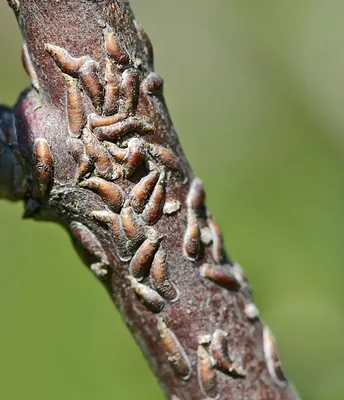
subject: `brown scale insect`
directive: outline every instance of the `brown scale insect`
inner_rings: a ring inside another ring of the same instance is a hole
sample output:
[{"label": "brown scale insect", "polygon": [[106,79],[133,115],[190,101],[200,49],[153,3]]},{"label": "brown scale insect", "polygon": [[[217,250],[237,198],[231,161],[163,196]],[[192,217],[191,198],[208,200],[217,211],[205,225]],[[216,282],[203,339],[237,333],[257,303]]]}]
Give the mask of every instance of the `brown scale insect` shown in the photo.
[{"label": "brown scale insect", "polygon": [[165,303],[162,297],[158,293],[147,286],[140,283],[132,276],[128,276],[128,278],[134,291],[136,295],[143,305],[145,305],[151,312],[156,313],[161,312],[164,307]]},{"label": "brown scale insect", "polygon": [[138,249],[132,259],[130,265],[130,273],[136,280],[140,281],[148,275],[156,252],[159,247],[160,239],[156,231],[151,227],[147,232],[147,238]]},{"label": "brown scale insect", "polygon": [[163,347],[168,357],[168,359],[172,365],[175,372],[179,376],[184,380],[188,380],[191,376],[191,365],[189,360],[181,344],[175,335],[167,326],[163,319],[159,317],[158,325],[158,329],[162,342]]},{"label": "brown scale insect", "polygon": [[104,92],[103,87],[99,80],[98,71],[99,66],[97,62],[92,59],[88,56],[84,56],[77,58],[72,57],[65,49],[50,44],[46,44],[45,48],[54,60],[61,71],[75,78],[79,79],[90,98],[95,108],[99,112],[104,99]]},{"label": "brown scale insect", "polygon": [[119,186],[114,183],[107,181],[98,177],[92,177],[79,183],[80,186],[90,189],[100,195],[104,201],[113,212],[119,212],[124,202],[124,194],[122,190]]},{"label": "brown scale insect", "polygon": [[249,285],[247,277],[244,271],[240,265],[239,263],[235,262],[234,263],[232,267],[233,274],[243,287],[249,287]]},{"label": "brown scale insect", "polygon": [[99,144],[97,144],[96,149],[95,171],[96,175],[97,175],[105,179],[114,180],[119,178],[122,174],[121,170],[118,167],[114,168],[109,155],[107,151]]},{"label": "brown scale insect", "polygon": [[147,122],[140,118],[136,117],[129,117],[129,118],[114,124],[107,126],[95,128],[94,132],[100,140],[104,141],[104,140],[112,142],[116,141],[126,135],[135,132],[139,134],[145,134],[153,131],[153,126]]},{"label": "brown scale insect", "polygon": [[231,361],[228,355],[228,351],[227,346],[228,346],[227,339],[227,335],[222,329],[218,329],[214,332],[209,349],[211,355],[216,363],[216,367],[223,372],[228,374],[234,377],[242,377],[246,376],[246,374],[242,367]]},{"label": "brown scale insect", "polygon": [[67,74],[63,74],[66,83],[67,93],[67,102],[68,124],[68,132],[71,137],[79,138],[81,136],[82,130],[86,122],[86,118],[84,112],[83,100],[82,97],[81,92],[78,86],[78,81]]},{"label": "brown scale insect", "polygon": [[198,377],[200,386],[204,394],[208,397],[212,399],[218,398],[217,383],[217,375],[216,371],[213,367],[213,362],[210,356],[203,346],[199,345],[197,350],[198,362]]},{"label": "brown scale insect", "polygon": [[162,78],[154,72],[150,72],[142,82],[141,85],[142,90],[149,95],[159,95],[163,93],[163,86],[164,82]]},{"label": "brown scale insect", "polygon": [[222,233],[220,228],[213,217],[209,215],[208,222],[208,223],[212,233],[212,243],[213,241],[212,248],[213,258],[217,264],[222,264],[224,261],[224,245]]},{"label": "brown scale insect", "polygon": [[101,111],[104,99],[104,90],[102,85],[99,79],[98,71],[99,67],[98,63],[90,58],[87,59],[81,66],[78,72],[78,76],[84,88],[88,94],[94,106],[98,113]]},{"label": "brown scale insect", "polygon": [[197,218],[194,211],[189,208],[187,215],[187,227],[186,231],[184,235],[183,248],[183,253],[185,257],[189,260],[194,261],[198,259],[200,250],[201,240],[201,233],[200,229],[198,225]]},{"label": "brown scale insect", "polygon": [[156,169],[152,169],[147,176],[143,177],[133,188],[130,194],[130,203],[136,213],[141,213],[143,210],[147,201],[153,190],[159,178],[159,173]]},{"label": "brown scale insect", "polygon": [[[232,271],[233,274],[241,286],[241,291],[245,299],[251,299],[252,301],[252,291],[246,275],[241,266],[237,262],[233,262],[231,267]],[[259,316],[259,312],[256,308],[257,313],[257,317]],[[254,303],[253,305],[254,307],[251,306],[251,308],[255,308]],[[254,310],[251,310],[251,316],[253,311]],[[248,309],[249,313],[250,315],[250,309],[249,311]]]},{"label": "brown scale insect", "polygon": [[162,216],[166,198],[166,175],[164,171],[161,171],[159,179],[155,186],[147,204],[144,209],[142,216],[142,220],[146,223],[151,225],[157,223]]},{"label": "brown scale insect", "polygon": [[264,326],[263,333],[263,340],[264,352],[268,370],[271,376],[278,385],[282,386],[286,386],[288,382],[282,370],[281,365],[277,351],[276,347],[275,340],[270,330],[267,326]]},{"label": "brown scale insect", "polygon": [[75,221],[70,224],[70,229],[77,241],[79,243],[90,253],[99,259],[99,262],[93,263],[90,267],[93,272],[99,277],[103,277],[107,275],[107,267],[109,263],[108,259],[101,244],[95,235],[84,225]]},{"label": "brown scale insect", "polygon": [[139,85],[139,76],[138,71],[132,69],[128,69],[123,72],[122,77],[122,81],[120,87],[121,98],[126,99],[123,101],[123,105],[121,108],[121,103],[120,101],[119,112],[128,114],[129,116],[133,116],[135,110],[137,106],[138,99]]},{"label": "brown scale insect", "polygon": [[119,259],[123,262],[128,262],[132,258],[132,254],[130,252],[128,248],[128,242],[126,238],[121,224],[121,220],[119,215],[108,211],[92,211],[92,216],[99,221],[108,225],[110,229],[116,245],[117,252]]},{"label": "brown scale insect", "polygon": [[82,141],[84,143],[86,155],[88,158],[91,165],[94,164],[96,169],[96,173],[100,176],[105,179],[111,179],[115,178],[113,175],[114,171],[110,156],[104,147],[100,145],[96,139],[92,134],[89,129],[86,128],[83,130]]},{"label": "brown scale insect", "polygon": [[150,273],[152,285],[157,292],[166,300],[172,302],[176,302],[179,298],[179,294],[174,285],[170,282],[169,277],[168,268],[166,260],[167,256],[165,251],[161,246],[155,254],[152,264]]},{"label": "brown scale insect", "polygon": [[32,85],[38,92],[40,88],[37,75],[30,57],[26,43],[24,43],[22,49],[22,62],[24,69],[31,80]]},{"label": "brown scale insect", "polygon": [[120,215],[121,224],[126,237],[129,240],[131,249],[135,250],[143,243],[146,238],[146,234],[143,226],[141,222],[136,215],[133,210],[129,203],[126,203],[122,209]]},{"label": "brown scale insect", "polygon": [[83,142],[79,139],[71,137],[68,137],[66,141],[69,152],[71,153],[75,161],[78,165],[77,167],[75,180],[78,182],[86,175],[92,171],[93,167],[93,163],[90,159],[86,154],[85,149]]},{"label": "brown scale insect", "polygon": [[105,115],[110,115],[114,114],[117,110],[118,106],[117,104],[119,96],[119,88],[120,84],[116,69],[113,63],[110,59],[107,59],[106,65],[105,76],[106,85],[105,86],[105,90],[104,105],[103,110]]},{"label": "brown scale insect", "polygon": [[231,271],[231,267],[227,264],[223,265],[217,265],[203,264],[200,270],[200,275],[229,290],[238,291],[241,287],[240,283]]},{"label": "brown scale insect", "polygon": [[105,44],[105,49],[109,57],[111,57],[116,63],[124,65],[128,65],[130,60],[129,59],[129,55],[122,50],[118,43],[116,39],[112,28],[107,24],[104,28],[103,31],[104,40]]},{"label": "brown scale insect", "polygon": [[38,179],[38,188],[40,196],[45,196],[53,183],[53,160],[49,145],[45,138],[37,138],[34,143],[35,153],[35,165],[36,175]]},{"label": "brown scale insect", "polygon": [[141,140],[137,138],[133,138],[129,140],[126,154],[122,161],[124,165],[126,176],[130,176],[134,171],[144,160],[143,144],[142,140]]},{"label": "brown scale insect", "polygon": [[89,57],[85,56],[79,58],[75,58],[70,55],[66,50],[60,47],[50,44],[46,44],[45,49],[50,55],[54,60],[57,65],[61,71],[78,79],[78,74],[79,70],[82,65]]},{"label": "brown scale insect", "polygon": [[126,118],[126,114],[121,113],[123,114],[117,114],[105,116],[103,116],[96,114],[91,114],[88,118],[89,127],[93,130],[99,127],[103,127],[115,124],[122,121]]},{"label": "brown scale insect", "polygon": [[164,147],[157,145],[152,144],[148,142],[145,146],[149,154],[157,161],[161,164],[165,166],[169,169],[176,171],[180,171],[180,166],[177,158],[174,153],[170,150]]},{"label": "brown scale insect", "polygon": [[186,204],[187,202],[187,207],[191,208],[196,214],[198,216],[200,215],[204,207],[204,203],[205,195],[204,189],[202,181],[198,178],[196,178],[191,182],[188,194]]},{"label": "brown scale insect", "polygon": [[136,20],[134,22],[140,39],[144,44],[144,49],[147,56],[148,60],[149,63],[153,70],[154,62],[154,55],[153,46],[150,39],[148,35],[142,26],[138,24]]},{"label": "brown scale insect", "polygon": [[128,152],[128,148],[122,148],[113,143],[109,142],[103,142],[104,147],[108,150],[108,151],[114,158],[117,163],[122,163],[125,158],[126,157]]}]

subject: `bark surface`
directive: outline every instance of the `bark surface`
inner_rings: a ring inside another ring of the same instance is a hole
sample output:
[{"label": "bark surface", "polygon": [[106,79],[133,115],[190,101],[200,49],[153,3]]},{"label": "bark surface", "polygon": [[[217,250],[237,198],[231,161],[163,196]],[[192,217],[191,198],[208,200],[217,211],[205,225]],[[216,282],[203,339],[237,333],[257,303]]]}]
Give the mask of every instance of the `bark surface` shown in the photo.
[{"label": "bark surface", "polygon": [[282,372],[273,338],[268,328],[262,324],[252,298],[250,287],[240,266],[225,255],[220,229],[205,204],[202,182],[195,177],[183,153],[163,99],[163,80],[153,72],[153,52],[148,37],[136,21],[127,1],[92,0],[10,0],[10,4],[16,13],[23,36],[23,60],[33,85],[22,94],[13,110],[0,108],[0,193],[2,197],[26,201],[25,217],[58,222],[68,230],[79,253],[85,262],[102,281],[159,380],[167,398],[190,400],[209,398],[263,400],[298,399]]}]

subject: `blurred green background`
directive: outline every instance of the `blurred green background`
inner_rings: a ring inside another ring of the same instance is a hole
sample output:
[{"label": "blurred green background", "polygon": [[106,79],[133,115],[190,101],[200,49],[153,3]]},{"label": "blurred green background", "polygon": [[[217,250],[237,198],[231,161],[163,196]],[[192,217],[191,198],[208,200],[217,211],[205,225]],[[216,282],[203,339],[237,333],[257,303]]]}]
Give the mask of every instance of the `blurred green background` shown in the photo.
[{"label": "blurred green background", "polygon": [[[263,318],[275,333],[284,367],[304,400],[339,400],[344,398],[344,292],[343,288],[344,274],[344,187],[343,182],[344,160],[344,5],[343,1],[297,0],[211,0],[131,0],[137,19],[145,26],[155,46],[156,71],[165,78],[165,93],[170,110],[185,151],[197,174],[204,180],[208,193],[207,202],[223,228],[229,254],[244,266],[255,291],[255,298]],[[21,220],[22,205],[1,201],[0,206],[1,225],[0,234],[1,267],[0,272],[0,398],[6,400],[58,400],[163,399],[161,391],[103,288],[83,266],[76,255],[65,232],[56,225]],[[1,103],[13,104],[19,93],[29,83],[20,64],[21,38],[11,11],[4,0],[0,4]]]}]

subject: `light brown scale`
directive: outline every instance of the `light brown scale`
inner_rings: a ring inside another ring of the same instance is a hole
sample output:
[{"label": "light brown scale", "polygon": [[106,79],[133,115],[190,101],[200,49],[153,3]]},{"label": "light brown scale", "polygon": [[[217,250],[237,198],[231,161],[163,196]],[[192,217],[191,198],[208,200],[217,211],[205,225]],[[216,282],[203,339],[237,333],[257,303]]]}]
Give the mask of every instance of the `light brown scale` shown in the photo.
[{"label": "light brown scale", "polygon": [[140,40],[144,43],[144,49],[148,59],[148,61],[153,70],[154,62],[154,55],[153,46],[151,41],[148,35],[142,26],[140,25],[135,21],[135,25],[137,29],[137,31],[139,35]]},{"label": "light brown scale", "polygon": [[119,186],[114,183],[110,182],[98,177],[92,177],[79,183],[80,186],[87,188],[95,192],[102,197],[104,201],[113,212],[119,212],[124,202],[124,195],[123,191]]},{"label": "light brown scale", "polygon": [[138,100],[139,84],[139,74],[137,70],[131,68],[124,71],[122,75],[122,81],[120,87],[120,93],[123,100],[123,106],[121,106],[122,101],[120,101],[119,112],[127,113],[129,116],[133,116],[136,109]]},{"label": "light brown scale", "polygon": [[45,138],[37,138],[34,143],[35,153],[35,165],[36,175],[38,180],[38,184],[39,196],[45,196],[51,187],[53,183],[53,160],[49,145]]},{"label": "light brown scale", "polygon": [[92,171],[93,167],[93,163],[92,162],[87,155],[83,155],[79,160],[79,163],[76,172],[76,182],[78,182]]},{"label": "light brown scale", "polygon": [[121,224],[124,232],[127,238],[130,243],[130,250],[134,251],[143,243],[146,238],[144,227],[139,219],[134,212],[131,206],[127,202],[122,209],[120,215]]},{"label": "light brown scale", "polygon": [[191,375],[191,365],[189,360],[181,344],[171,329],[169,329],[163,319],[159,317],[158,325],[158,329],[162,342],[163,347],[174,370],[176,374],[184,380],[188,380]]},{"label": "light brown scale", "polygon": [[93,232],[89,230],[86,226],[78,222],[75,221],[70,224],[70,229],[78,243],[80,243],[89,253],[98,258],[99,262],[93,263],[90,267],[93,272],[99,277],[103,277],[107,275],[107,267],[109,263],[108,259],[101,244]]},{"label": "light brown scale", "polygon": [[96,128],[94,131],[98,138],[103,141],[105,140],[107,141],[114,142],[126,135],[130,133],[146,134],[153,131],[153,126],[142,119],[137,117],[129,117],[129,118],[114,124],[108,126]]},{"label": "light brown scale", "polygon": [[106,85],[105,86],[105,90],[104,105],[103,110],[105,115],[112,115],[116,113],[118,107],[118,103],[120,87],[120,83],[115,66],[111,60],[107,59],[106,65],[105,76]]},{"label": "light brown scale", "polygon": [[221,329],[218,329],[214,332],[209,349],[211,355],[216,363],[216,367],[223,372],[233,377],[245,377],[246,374],[242,367],[237,364],[232,362],[229,357],[228,352],[227,334]]},{"label": "light brown scale", "polygon": [[103,211],[96,211],[92,212],[92,216],[99,221],[109,226],[116,246],[117,252],[119,259],[123,262],[129,262],[132,256],[129,252],[128,247],[128,242],[125,236],[121,223],[120,216],[117,214],[107,211],[101,210]]},{"label": "light brown scale", "polygon": [[213,257],[216,263],[221,264],[224,262],[224,243],[222,234],[221,230],[219,226],[211,215],[208,219],[208,223],[212,233],[212,251]]},{"label": "light brown scale", "polygon": [[98,63],[90,58],[88,58],[81,66],[78,72],[78,76],[82,85],[89,96],[97,112],[100,113],[103,104],[104,98],[104,89],[100,81],[98,71],[99,66]]},{"label": "light brown scale", "polygon": [[109,142],[103,142],[103,144],[104,146],[115,160],[118,163],[122,163],[126,156],[127,156],[128,150],[127,148],[122,148],[113,143]]},{"label": "light brown scale", "polygon": [[140,283],[132,276],[127,276],[135,293],[138,298],[144,306],[148,308],[151,312],[156,313],[161,312],[165,305],[165,303],[163,299],[158,293],[147,286]]},{"label": "light brown scale", "polygon": [[140,281],[148,275],[151,267],[154,256],[159,246],[160,240],[156,231],[152,227],[147,234],[147,238],[138,249],[132,259],[130,265],[130,273],[136,280]]},{"label": "light brown scale", "polygon": [[85,128],[83,131],[82,140],[84,144],[86,154],[91,161],[95,164],[96,172],[99,176],[105,179],[112,179],[114,173],[113,166],[111,161],[110,156],[104,147],[100,145],[96,139],[92,134],[89,129]]},{"label": "light brown scale", "polygon": [[232,272],[233,274],[241,285],[241,290],[243,294],[246,299],[252,299],[252,291],[251,286],[249,283],[246,275],[239,263],[235,262],[234,262],[232,266]]},{"label": "light brown scale", "polygon": [[83,131],[82,137],[81,139],[84,145],[85,149],[85,151],[88,157],[95,162],[97,155],[97,149],[96,138],[94,137],[89,129],[85,128]]},{"label": "light brown scale", "polygon": [[229,265],[217,265],[203,264],[200,270],[200,275],[225,288],[229,290],[238,291],[241,287],[240,283],[233,274]]},{"label": "light brown scale", "polygon": [[263,333],[263,338],[264,352],[268,370],[272,378],[274,379],[275,383],[281,386],[286,386],[288,383],[287,379],[284,374],[281,367],[281,362],[280,362],[276,347],[275,340],[270,330],[267,326],[264,326]]},{"label": "light brown scale", "polygon": [[30,57],[26,43],[24,43],[22,49],[22,62],[24,69],[29,77],[31,81],[33,87],[38,91],[39,91],[39,84],[37,75]]},{"label": "light brown scale", "polygon": [[187,223],[187,227],[186,231],[184,235],[183,246],[183,253],[185,257],[189,260],[194,261],[198,259],[200,251],[201,241],[201,232],[197,220],[197,218],[193,210],[189,208],[188,210]]},{"label": "light brown scale", "polygon": [[63,74],[66,83],[67,93],[67,103],[68,125],[68,132],[71,137],[79,138],[81,136],[82,130],[86,122],[86,117],[85,117],[83,101],[81,92],[78,86],[78,81],[67,74]]},{"label": "light brown scale", "polygon": [[177,158],[174,153],[170,150],[164,147],[157,145],[152,144],[147,142],[146,147],[146,148],[150,155],[157,161],[161,164],[165,166],[169,169],[176,171],[180,171],[181,169]]},{"label": "light brown scale", "polygon": [[66,50],[60,47],[50,44],[46,44],[44,49],[48,52],[62,72],[63,72],[76,78],[78,77],[78,73],[80,68],[85,62],[90,57],[84,56],[79,58],[75,58],[70,55]]},{"label": "light brown scale", "polygon": [[153,288],[166,300],[173,302],[177,301],[179,297],[179,293],[169,279],[168,267],[166,259],[167,259],[166,253],[164,249],[160,247],[155,255],[152,263],[150,275]]},{"label": "light brown scale", "polygon": [[233,267],[233,272],[236,277],[241,284],[246,285],[248,284],[248,280],[246,275],[240,264],[236,262],[234,262]]},{"label": "light brown scale", "polygon": [[162,216],[166,198],[166,175],[164,171],[162,171],[159,178],[145,207],[142,214],[142,220],[146,223],[150,225],[157,223]]},{"label": "light brown scale", "polygon": [[88,94],[97,112],[101,112],[101,108],[104,98],[104,89],[99,79],[98,72],[99,64],[88,56],[84,56],[77,58],[72,57],[67,51],[57,46],[46,44],[45,49],[52,57],[62,72],[80,80],[82,85]]},{"label": "light brown scale", "polygon": [[104,116],[96,114],[91,114],[88,118],[89,127],[93,130],[99,127],[103,127],[115,124],[122,121],[127,117],[126,114],[121,113],[123,114],[117,114],[106,116]]},{"label": "light brown scale", "polygon": [[130,176],[135,170],[144,160],[145,159],[144,155],[143,144],[142,140],[141,140],[137,138],[133,138],[129,140],[126,154],[122,161],[124,165],[126,176]]},{"label": "light brown scale", "polygon": [[149,95],[159,95],[163,93],[163,86],[164,82],[162,78],[154,72],[150,72],[144,80],[142,81],[141,86],[142,90]]},{"label": "light brown scale", "polygon": [[152,169],[147,176],[143,177],[132,189],[130,195],[130,203],[136,213],[141,213],[143,210],[147,201],[153,190],[159,178],[159,173],[156,169]]},{"label": "light brown scale", "polygon": [[101,177],[105,179],[113,180],[118,178],[120,173],[119,172],[114,170],[110,157],[107,151],[99,144],[97,144],[96,148],[96,150],[97,148],[95,165],[96,169],[96,174]]},{"label": "light brown scale", "polygon": [[76,182],[78,182],[85,176],[92,171],[94,162],[86,155],[84,143],[79,139],[71,137],[68,137],[66,141],[68,149],[75,161],[78,165],[76,171]]},{"label": "light brown scale", "polygon": [[205,195],[204,189],[202,181],[198,178],[196,178],[191,182],[187,198],[187,206],[193,210],[196,214],[198,216],[200,215],[204,207],[204,203]]},{"label": "light brown scale", "polygon": [[197,350],[198,362],[198,377],[200,386],[203,393],[208,397],[213,399],[218,398],[217,379],[217,372],[213,367],[213,363],[211,358],[207,351],[206,351],[202,345],[199,345]]},{"label": "light brown scale", "polygon": [[107,24],[103,30],[103,32],[105,45],[105,49],[108,55],[116,62],[120,64],[127,65],[129,64],[129,56],[126,52],[121,49],[116,39],[112,28],[108,25]]}]

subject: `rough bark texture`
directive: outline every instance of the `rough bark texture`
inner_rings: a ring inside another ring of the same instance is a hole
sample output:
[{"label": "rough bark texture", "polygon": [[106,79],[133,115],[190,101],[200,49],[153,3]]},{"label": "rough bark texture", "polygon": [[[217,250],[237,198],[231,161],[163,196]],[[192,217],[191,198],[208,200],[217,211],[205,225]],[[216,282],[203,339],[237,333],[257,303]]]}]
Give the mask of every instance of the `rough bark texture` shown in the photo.
[{"label": "rough bark texture", "polygon": [[189,400],[207,398],[234,399],[297,399],[296,395],[282,372],[272,337],[260,320],[252,299],[249,285],[240,266],[225,257],[220,229],[204,204],[204,194],[201,181],[194,177],[182,151],[163,99],[161,78],[153,74],[153,56],[149,40],[136,22],[127,1],[92,0],[11,0],[10,4],[16,13],[24,40],[24,63],[34,85],[22,94],[14,110],[0,108],[0,192],[3,197],[26,202],[26,217],[55,221],[66,227],[85,262],[103,282],[159,380],[168,398]]}]

